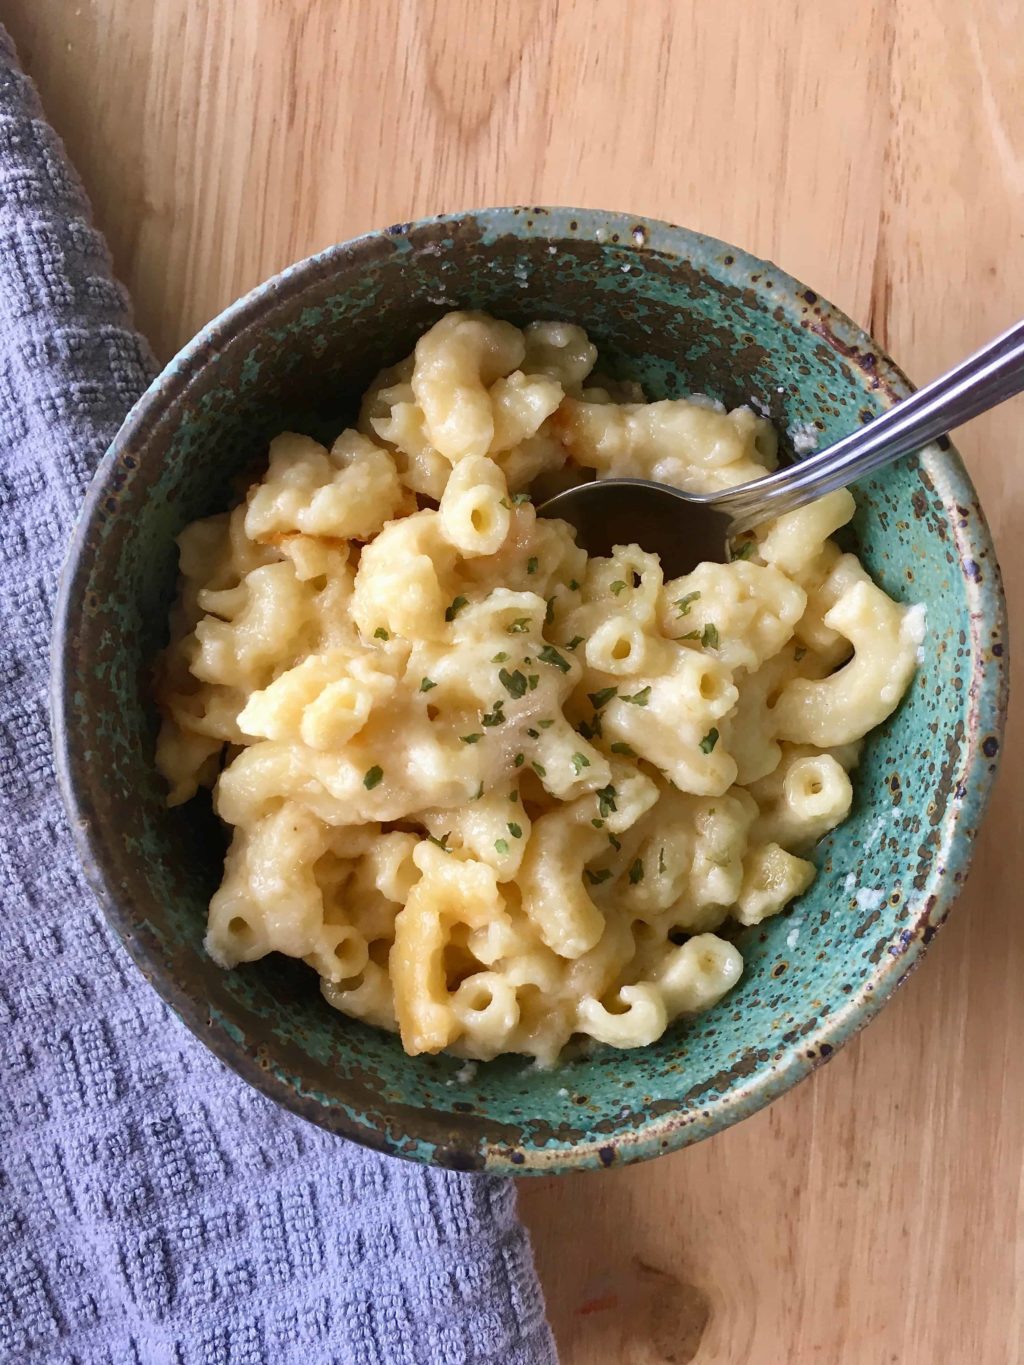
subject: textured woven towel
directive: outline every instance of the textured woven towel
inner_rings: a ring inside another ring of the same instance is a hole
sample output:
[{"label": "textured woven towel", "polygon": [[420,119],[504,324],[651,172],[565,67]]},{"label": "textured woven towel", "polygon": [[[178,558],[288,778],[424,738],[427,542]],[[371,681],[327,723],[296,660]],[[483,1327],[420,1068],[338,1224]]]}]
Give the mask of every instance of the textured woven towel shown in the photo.
[{"label": "textured woven towel", "polygon": [[77,506],[97,461],[152,370],[147,347],[130,328],[126,296],[111,277],[104,242],[89,224],[86,200],[0,27],[0,884],[0,1361],[90,1365],[317,1365],[324,1361],[354,1365],[547,1365],[555,1359],[526,1236],[516,1219],[513,1189],[504,1181],[422,1169],[371,1154],[285,1114],[223,1069],[166,1010],[107,932],[79,872],[53,781],[46,709],[48,633],[58,568]]}]

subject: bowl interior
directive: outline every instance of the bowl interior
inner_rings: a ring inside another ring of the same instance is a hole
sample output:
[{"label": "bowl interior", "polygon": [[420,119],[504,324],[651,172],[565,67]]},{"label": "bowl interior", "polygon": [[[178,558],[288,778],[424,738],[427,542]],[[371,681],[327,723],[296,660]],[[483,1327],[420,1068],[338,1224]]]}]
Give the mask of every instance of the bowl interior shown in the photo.
[{"label": "bowl interior", "polygon": [[998,745],[1002,616],[996,564],[957,455],[933,448],[861,486],[850,544],[894,597],[927,603],[928,629],[920,670],[900,711],[869,740],[856,780],[854,814],[812,855],[821,872],[811,890],[788,913],[739,935],[745,977],[721,1006],[633,1054],[601,1050],[546,1073],[515,1057],[477,1067],[444,1057],[407,1059],[395,1038],[344,1018],[322,1003],[312,969],[275,958],[225,974],[201,950],[208,901],[219,880],[224,839],[206,800],[169,812],[152,762],[157,719],[148,697],[151,661],[163,642],[176,571],[175,535],[192,519],[224,508],[274,433],[293,428],[329,440],[354,416],[359,396],[379,367],[404,357],[420,332],[453,307],[482,308],[520,324],[540,317],[580,322],[600,349],[602,367],[642,381],[653,398],[703,391],[732,405],[751,401],[785,433],[806,427],[827,443],[881,410],[907,390],[899,372],[850,323],[775,268],[680,229],[603,215],[523,209],[404,226],[342,246],[289,271],[218,318],[168,369],[131,416],[90,494],[65,578],[56,663],[58,746],[91,876],[130,950],[185,1021],[241,1073],[306,1116],[376,1147],[456,1167],[546,1171],[641,1158],[705,1135],[757,1107],[820,1061],[887,995],[941,918],[961,874]]}]

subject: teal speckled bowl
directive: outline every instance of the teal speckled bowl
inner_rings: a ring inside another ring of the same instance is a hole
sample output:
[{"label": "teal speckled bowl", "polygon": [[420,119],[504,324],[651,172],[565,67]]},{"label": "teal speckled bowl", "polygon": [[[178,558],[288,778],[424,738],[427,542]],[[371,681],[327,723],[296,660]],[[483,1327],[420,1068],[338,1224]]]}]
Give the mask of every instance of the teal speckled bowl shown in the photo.
[{"label": "teal speckled bowl", "polygon": [[234,477],[284,427],[330,439],[354,413],[358,396],[379,367],[406,355],[417,336],[451,307],[482,308],[521,324],[533,318],[572,319],[587,328],[608,368],[641,380],[655,398],[700,389],[732,405],[753,400],[784,433],[812,424],[826,443],[886,408],[910,391],[902,372],[852,322],[774,266],[678,227],[592,211],[523,208],[483,211],[389,228],[340,245],[289,269],[229,308],[179,354],[131,412],[91,486],[62,582],[54,643],[54,724],[61,782],[85,865],[112,925],[143,972],[197,1035],[244,1078],[301,1115],[375,1149],[459,1169],[539,1174],[631,1162],[697,1141],[759,1109],[811,1071],[875,1013],[919,958],[958,894],[996,766],[1004,718],[1006,670],[1004,601],[990,535],[959,457],[946,442],[862,485],[851,542],[890,594],[928,604],[923,664],[900,711],[870,739],[858,774],[853,815],[813,854],[821,872],[812,889],[787,913],[740,936],[747,969],[738,988],[717,1008],[637,1052],[603,1051],[546,1073],[513,1056],[465,1072],[457,1059],[405,1056],[395,1038],[341,1017],[322,1002],[311,969],[278,958],[224,973],[201,950],[207,902],[219,879],[223,840],[207,801],[168,811],[153,763],[156,718],[148,697],[149,665],[162,642],[177,569],[174,537],[188,521],[226,506]]}]

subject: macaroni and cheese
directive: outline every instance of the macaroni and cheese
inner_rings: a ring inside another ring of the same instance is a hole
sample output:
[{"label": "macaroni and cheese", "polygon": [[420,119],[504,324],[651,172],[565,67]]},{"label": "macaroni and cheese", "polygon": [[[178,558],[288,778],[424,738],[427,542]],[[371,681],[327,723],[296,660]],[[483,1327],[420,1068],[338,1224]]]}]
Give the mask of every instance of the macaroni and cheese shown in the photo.
[{"label": "macaroni and cheese", "polygon": [[746,406],[730,411],[702,396],[646,403],[638,387],[593,376],[597,352],[578,325],[538,321],[522,329],[479,313],[451,313],[425,333],[408,359],[381,374],[365,396],[358,423],[328,448],[293,432],[272,441],[267,471],[234,510],[193,523],[179,536],[181,584],[157,681],[163,720],[156,757],[175,805],[212,786],[216,811],[233,831],[221,885],[210,903],[207,951],[226,968],[278,951],[310,963],[331,1006],[399,1035],[409,1054],[446,1050],[481,1060],[516,1051],[550,1064],[574,1035],[622,1048],[652,1043],[675,1018],[712,1007],[741,977],[742,956],[722,926],[755,924],[781,910],[814,879],[808,849],[848,814],[859,740],[893,711],[913,676],[920,636],[918,616],[891,600],[830,536],[852,516],[853,498],[844,490],[759,528],[728,563],[708,563],[667,582],[656,557],[631,544],[589,559],[563,521],[538,518],[532,500],[587,478],[631,474],[705,492],[751,480],[775,465],[774,429]]}]

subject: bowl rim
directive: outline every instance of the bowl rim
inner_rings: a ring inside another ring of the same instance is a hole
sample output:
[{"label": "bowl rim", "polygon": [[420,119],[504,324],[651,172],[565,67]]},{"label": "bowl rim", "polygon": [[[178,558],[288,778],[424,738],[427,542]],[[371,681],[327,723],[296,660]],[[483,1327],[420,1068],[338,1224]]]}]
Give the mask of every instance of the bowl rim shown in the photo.
[{"label": "bowl rim", "polygon": [[[131,408],[92,477],[70,538],[59,582],[51,638],[50,705],[55,769],[82,868],[112,930],[149,982],[203,1044],[247,1082],[293,1112],[359,1144],[415,1161],[518,1176],[556,1174],[647,1159],[709,1137],[770,1103],[825,1062],[875,1015],[916,965],[956,899],[972,856],[973,837],[988,802],[1001,749],[1008,694],[1007,608],[990,530],[966,470],[953,444],[927,447],[919,457],[943,504],[972,508],[972,518],[950,523],[950,534],[961,561],[985,558],[984,578],[963,575],[970,619],[971,701],[960,766],[963,785],[940,819],[941,835],[925,884],[916,897],[925,910],[907,926],[899,952],[890,949],[846,1001],[773,1064],[757,1064],[695,1114],[678,1109],[643,1119],[639,1125],[551,1150],[537,1146],[469,1145],[460,1153],[418,1140],[412,1149],[383,1126],[369,1128],[350,1115],[342,1104],[324,1104],[263,1065],[212,1008],[185,989],[169,968],[138,945],[131,908],[122,903],[106,872],[105,840],[79,778],[88,763],[74,725],[73,621],[89,571],[89,533],[126,452],[144,442],[201,373],[210,352],[257,325],[284,292],[330,273],[338,260],[349,266],[371,260],[382,240],[403,241],[417,229],[473,224],[486,235],[506,236],[524,222],[540,236],[555,241],[618,239],[676,259],[715,258],[716,273],[745,288],[776,301],[796,323],[797,299],[814,305],[817,332],[840,357],[869,376],[887,408],[914,388],[889,355],[843,312],[776,265],[711,236],[642,215],[569,207],[509,206],[438,215],[363,233],[291,264],[229,304],[177,352]],[[1004,644],[1001,656],[986,653],[981,636],[996,630]],[[982,753],[981,744],[995,741],[996,751]]]}]

